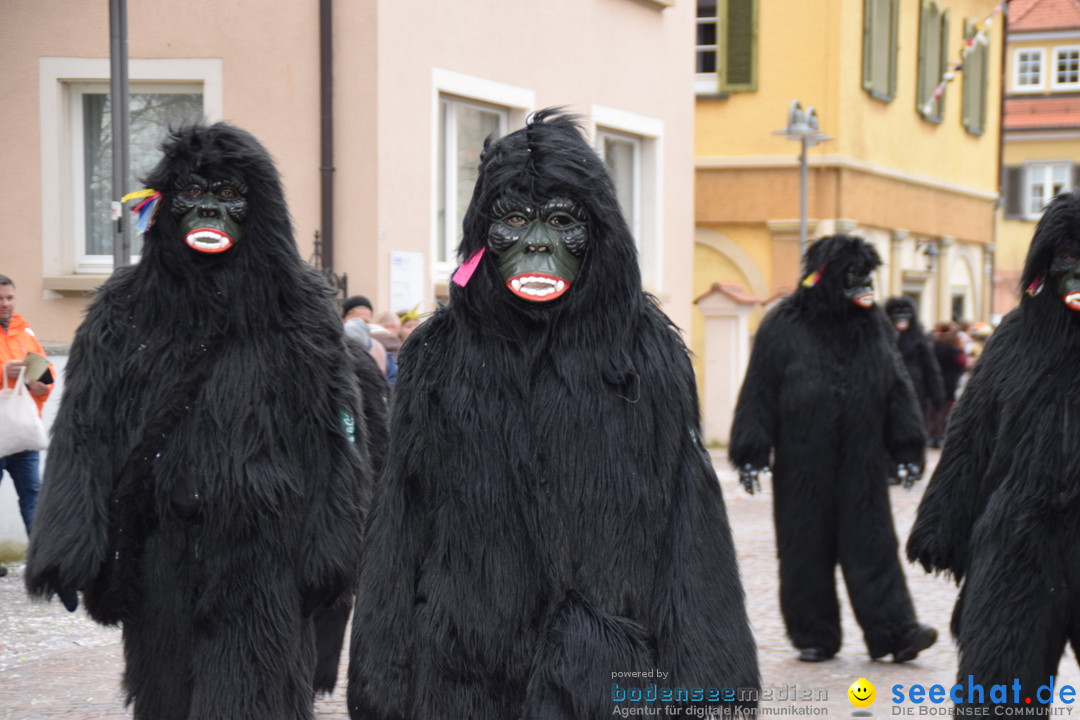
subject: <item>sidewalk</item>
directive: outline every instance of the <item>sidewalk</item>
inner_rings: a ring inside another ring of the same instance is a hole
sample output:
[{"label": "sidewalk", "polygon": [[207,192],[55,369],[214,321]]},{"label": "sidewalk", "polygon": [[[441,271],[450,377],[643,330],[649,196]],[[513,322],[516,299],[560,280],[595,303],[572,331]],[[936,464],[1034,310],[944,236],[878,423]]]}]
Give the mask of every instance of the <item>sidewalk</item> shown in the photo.
[{"label": "sidewalk", "polygon": [[[845,642],[840,654],[830,662],[815,664],[799,663],[785,635],[778,607],[777,571],[772,520],[771,490],[747,497],[721,452],[714,454],[734,532],[749,609],[757,641],[765,693],[763,717],[772,709],[776,713],[811,710],[808,714],[849,718],[854,709],[846,697],[847,688],[862,676],[876,685],[878,700],[869,710],[881,718],[897,710],[889,700],[893,684],[952,685],[955,681],[957,654],[947,628],[957,588],[949,579],[925,575],[920,568],[904,563],[919,619],[938,628],[939,642],[912,663],[870,662],[846,598],[842,593]],[[118,630],[92,624],[82,609],[69,615],[56,600],[49,604],[30,603],[23,592],[21,566],[14,566],[7,578],[0,578],[0,718],[26,719],[75,718],[86,720],[123,720],[132,717],[124,708],[119,686],[123,654]],[[898,487],[890,488],[896,527],[903,543],[925,486],[925,480],[908,492]],[[343,665],[337,692],[316,702],[316,716],[321,720],[346,720]],[[1057,683],[1080,687],[1080,672],[1070,650],[1061,663]],[[929,461],[935,464],[939,452],[930,450]],[[814,700],[797,700],[808,692]],[[1067,715],[1068,707],[1055,707]]]}]

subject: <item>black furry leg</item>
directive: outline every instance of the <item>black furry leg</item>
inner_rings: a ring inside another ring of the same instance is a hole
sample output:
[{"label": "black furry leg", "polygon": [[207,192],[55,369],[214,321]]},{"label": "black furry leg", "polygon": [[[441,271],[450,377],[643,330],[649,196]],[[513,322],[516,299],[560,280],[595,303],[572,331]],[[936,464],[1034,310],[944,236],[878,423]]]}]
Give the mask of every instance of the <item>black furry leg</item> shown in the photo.
[{"label": "black furry leg", "polygon": [[1023,577],[1017,574],[1017,568],[1002,555],[995,552],[985,552],[973,562],[970,574],[966,580],[957,641],[960,647],[958,681],[965,689],[965,702],[969,684],[982,685],[983,694],[971,693],[972,705],[994,705],[991,691],[996,685],[1005,687],[1004,702],[1027,705],[1026,699],[1031,698],[1031,705],[1045,704],[1050,698],[1038,692],[1040,686],[1048,685],[1055,674],[1065,645],[1068,622],[1067,598],[1063,588],[1038,575],[1033,566],[1028,566]]},{"label": "black furry leg", "polygon": [[835,583],[836,547],[833,531],[824,523],[808,517],[799,530],[794,532],[789,525],[778,520],[776,527],[780,561],[780,603],[788,635],[795,647],[799,649],[813,648],[821,650],[828,658],[835,654],[841,646],[840,612]]},{"label": "black furry leg", "polygon": [[863,631],[865,643],[872,658],[878,658],[902,650],[918,625],[914,609],[899,560],[897,542],[892,528],[891,518],[871,532],[862,531],[856,536],[844,523],[840,529],[840,562],[854,613]]},{"label": "black furry leg", "polygon": [[335,687],[339,668],[341,651],[343,646],[345,633],[352,610],[352,597],[350,593],[347,597],[341,598],[330,607],[317,610],[312,617],[315,632],[316,654],[313,688],[316,693],[332,693]]}]

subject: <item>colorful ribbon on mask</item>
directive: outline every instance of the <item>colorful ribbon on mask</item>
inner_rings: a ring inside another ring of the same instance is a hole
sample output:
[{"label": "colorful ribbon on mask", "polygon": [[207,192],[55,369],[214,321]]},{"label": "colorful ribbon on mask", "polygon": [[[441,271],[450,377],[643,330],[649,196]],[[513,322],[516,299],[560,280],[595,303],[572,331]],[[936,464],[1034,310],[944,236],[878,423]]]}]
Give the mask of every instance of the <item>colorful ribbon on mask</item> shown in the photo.
[{"label": "colorful ribbon on mask", "polygon": [[121,204],[141,197],[141,201],[130,210],[135,217],[135,227],[138,232],[143,233],[152,225],[157,208],[162,196],[161,192],[153,189],[144,189],[126,194],[121,199]]}]

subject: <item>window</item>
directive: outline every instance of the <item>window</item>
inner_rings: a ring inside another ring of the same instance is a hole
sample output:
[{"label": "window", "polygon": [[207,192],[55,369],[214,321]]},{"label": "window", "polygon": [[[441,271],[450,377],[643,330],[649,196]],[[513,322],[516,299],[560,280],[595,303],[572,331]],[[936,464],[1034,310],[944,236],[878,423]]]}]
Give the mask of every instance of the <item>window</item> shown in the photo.
[{"label": "window", "polygon": [[661,244],[662,212],[663,203],[660,161],[662,154],[663,124],[660,120],[603,106],[593,106],[591,113],[595,126],[595,148],[606,164],[614,183],[619,204],[637,246],[643,285],[652,292],[661,292],[662,262]]},{"label": "window", "polygon": [[1019,91],[1042,89],[1044,84],[1043,74],[1044,50],[1040,48],[1033,49],[1018,49],[1014,52],[1013,79],[1014,90]]},{"label": "window", "polygon": [[1054,49],[1054,61],[1052,89],[1073,89],[1080,88],[1080,47],[1060,47]]},{"label": "window", "polygon": [[896,88],[897,36],[899,0],[864,0],[863,70],[862,81],[864,89],[873,97],[890,102],[895,96]]},{"label": "window", "polygon": [[462,223],[471,198],[478,173],[479,158],[487,135],[501,136],[523,126],[528,115],[535,106],[535,93],[530,90],[434,67],[432,71],[431,162],[430,256],[432,280],[437,298],[446,298],[448,291],[447,284],[457,262],[456,252],[462,232]]},{"label": "window", "polygon": [[[76,272],[110,272],[113,260],[113,243],[116,231],[110,213],[111,201],[115,200],[112,173],[112,116],[108,85],[100,83],[68,85],[70,97],[73,158],[76,182],[82,189],[75,194]],[[130,123],[130,162],[128,186],[131,190],[139,189],[139,181],[156,165],[161,156],[159,146],[169,127],[197,121],[203,117],[202,86],[195,84],[131,84],[129,95]],[[132,240],[133,259],[141,253],[142,237],[133,233]]]},{"label": "window", "polygon": [[[112,272],[112,225],[108,211],[112,198],[110,109],[108,99],[110,67],[108,58],[43,57],[38,59],[39,109],[41,120],[41,157],[42,269],[45,289],[58,292],[83,292],[101,284],[100,275]],[[157,160],[157,147],[169,122],[198,118],[213,122],[223,117],[222,62],[216,59],[133,59],[129,61],[131,125],[132,189],[139,189],[138,180]],[[140,238],[133,237],[136,253]]]},{"label": "window", "polygon": [[986,127],[989,53],[987,33],[978,33],[974,22],[968,20],[965,24],[965,40],[972,42],[964,56],[963,69],[962,123],[968,132],[979,135],[983,133]]},{"label": "window", "polygon": [[695,68],[695,86],[697,94],[710,94],[756,90],[757,74],[756,52],[757,46],[757,0],[698,0],[697,13]]},{"label": "window", "polygon": [[480,156],[486,138],[493,135],[497,137],[507,134],[508,114],[506,109],[452,97],[444,96],[440,102],[438,222],[438,242],[436,256],[438,262],[454,264],[456,250],[462,231],[462,223],[470,201],[478,175]]},{"label": "window", "polygon": [[1070,169],[1070,163],[1037,163],[1027,165],[1026,170],[1025,196],[1026,200],[1025,207],[1028,218],[1036,218],[1040,216],[1046,204],[1056,195],[1068,189],[1068,180]]},{"label": "window", "polygon": [[934,122],[941,122],[943,113],[943,99],[937,91],[947,69],[949,12],[941,10],[936,0],[923,0],[921,6],[917,79],[917,110],[924,119]]},{"label": "window", "polygon": [[620,207],[635,240],[641,236],[641,140],[629,135],[598,129],[598,139],[600,146],[600,153],[613,179]]},{"label": "window", "polygon": [[1068,161],[1040,161],[1017,166],[1003,167],[1003,205],[1005,219],[1028,220],[1037,220],[1041,215],[1044,207],[1055,195],[1080,185],[1080,165],[1074,165]]}]

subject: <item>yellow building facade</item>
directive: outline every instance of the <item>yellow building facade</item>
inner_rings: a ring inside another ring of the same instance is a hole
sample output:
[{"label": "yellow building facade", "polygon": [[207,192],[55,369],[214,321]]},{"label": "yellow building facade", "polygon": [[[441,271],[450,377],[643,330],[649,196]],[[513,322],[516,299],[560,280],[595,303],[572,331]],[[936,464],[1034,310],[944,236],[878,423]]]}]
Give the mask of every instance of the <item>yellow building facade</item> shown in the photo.
[{"label": "yellow building facade", "polygon": [[994,313],[999,316],[1018,305],[1020,294],[1019,279],[1034,230],[1043,207],[1055,194],[1080,185],[1080,5],[1070,0],[1013,0],[1010,4],[1008,41],[1005,59],[1003,134],[1003,201],[998,217]]},{"label": "yellow building facade", "polygon": [[[700,300],[690,328],[709,438],[726,441],[726,408],[717,404],[720,397],[714,358],[706,358],[708,316],[701,306],[719,292],[737,306],[749,296],[759,301],[740,308],[752,333],[769,300],[793,289],[799,277],[802,171],[800,144],[774,132],[788,127],[791,104],[797,99],[804,113],[815,108],[819,133],[829,138],[806,150],[806,228],[809,239],[842,231],[859,236],[875,246],[884,262],[875,280],[879,299],[904,294],[915,300],[924,326],[945,320],[986,320],[991,312],[995,209],[999,197],[1000,105],[1003,4],[993,0],[830,0],[808,4],[799,0],[698,0],[694,295]],[[740,380],[746,358],[737,357],[719,375]]]}]

